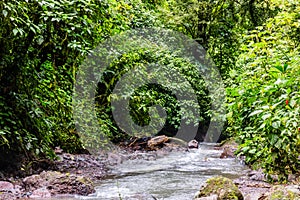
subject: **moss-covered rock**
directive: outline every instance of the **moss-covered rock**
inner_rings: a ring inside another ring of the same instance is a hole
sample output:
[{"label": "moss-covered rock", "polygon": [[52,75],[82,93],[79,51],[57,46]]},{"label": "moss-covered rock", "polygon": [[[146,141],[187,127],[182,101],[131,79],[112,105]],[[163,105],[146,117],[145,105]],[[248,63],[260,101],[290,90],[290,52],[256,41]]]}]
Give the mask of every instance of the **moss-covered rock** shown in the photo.
[{"label": "moss-covered rock", "polygon": [[208,179],[206,182],[200,189],[200,191],[196,194],[195,198],[208,197],[214,195],[214,194],[218,196],[217,200],[242,200],[244,199],[242,194],[239,190],[237,186],[233,183],[233,181],[227,178],[220,176],[219,176]]},{"label": "moss-covered rock", "polygon": [[292,190],[286,187],[282,186],[274,186],[271,190],[269,194],[268,194],[266,199],[269,200],[298,200],[300,199],[300,195],[296,193]]}]

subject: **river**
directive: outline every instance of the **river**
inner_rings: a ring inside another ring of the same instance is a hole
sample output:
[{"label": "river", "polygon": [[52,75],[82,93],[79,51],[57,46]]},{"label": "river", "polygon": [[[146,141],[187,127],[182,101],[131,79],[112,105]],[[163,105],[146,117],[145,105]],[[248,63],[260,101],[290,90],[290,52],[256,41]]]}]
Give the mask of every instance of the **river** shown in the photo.
[{"label": "river", "polygon": [[77,196],[76,199],[89,200],[141,200],[153,199],[174,200],[186,200],[193,199],[194,195],[205,181],[207,179],[213,176],[220,175],[230,178],[236,178],[242,175],[247,168],[234,158],[230,158],[220,159],[221,151],[214,149],[214,144],[201,144],[199,149],[192,149],[186,152],[172,152],[167,155],[158,158],[145,160],[141,159],[131,160],[126,160],[121,164],[113,167],[111,174],[108,178],[96,184],[96,193],[86,197]]}]

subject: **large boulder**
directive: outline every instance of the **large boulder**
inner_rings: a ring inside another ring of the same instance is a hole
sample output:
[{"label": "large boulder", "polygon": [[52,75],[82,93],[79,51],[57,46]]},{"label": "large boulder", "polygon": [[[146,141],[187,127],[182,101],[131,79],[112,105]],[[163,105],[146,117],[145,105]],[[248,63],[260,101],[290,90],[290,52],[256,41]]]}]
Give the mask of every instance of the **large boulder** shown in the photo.
[{"label": "large boulder", "polygon": [[162,147],[164,144],[165,143],[169,141],[169,137],[168,137],[164,135],[160,135],[162,136],[158,136],[154,137],[147,141],[147,145],[150,150],[155,150],[159,147]]},{"label": "large boulder", "polygon": [[5,181],[0,181],[0,192],[10,191],[14,189],[14,185],[12,183]]},{"label": "large boulder", "polygon": [[95,192],[94,187],[92,181],[87,178],[86,177],[68,173],[62,173],[55,171],[45,171],[39,174],[30,176],[23,179],[23,185],[26,191],[34,192],[33,196],[45,197],[49,197],[49,195],[66,194],[72,194],[87,195],[91,193]]},{"label": "large boulder", "polygon": [[[208,179],[206,182],[200,189],[200,191],[196,193],[195,198],[195,200],[197,200],[206,199],[202,197],[212,197],[209,199],[226,200],[244,200],[243,196],[241,192],[238,188],[233,182],[233,181],[227,178],[220,176],[219,176]],[[205,198],[208,199],[210,198]]]},{"label": "large boulder", "polygon": [[8,199],[13,200],[11,199],[16,199],[17,196],[20,197],[20,193],[21,193],[20,189],[18,185],[13,185],[12,183],[5,181],[0,181],[0,199]]}]

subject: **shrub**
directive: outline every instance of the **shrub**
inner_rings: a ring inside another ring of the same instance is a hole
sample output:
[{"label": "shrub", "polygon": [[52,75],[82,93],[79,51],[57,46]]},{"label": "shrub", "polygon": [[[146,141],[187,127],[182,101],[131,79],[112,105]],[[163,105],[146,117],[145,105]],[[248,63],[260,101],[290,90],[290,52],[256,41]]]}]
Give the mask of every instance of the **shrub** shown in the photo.
[{"label": "shrub", "polygon": [[299,7],[292,9],[296,5],[288,5],[289,10],[284,10],[275,17],[268,20],[264,25],[257,28],[249,33],[246,38],[246,44],[242,47],[245,53],[241,55],[237,64],[241,68],[235,71],[231,71],[231,75],[236,83],[227,89],[229,110],[228,117],[229,126],[226,130],[236,136],[240,144],[238,152],[246,156],[246,163],[250,164],[255,167],[262,167],[267,174],[278,174],[281,180],[286,180],[289,173],[293,173],[298,172],[299,167],[300,145],[300,95],[299,90],[300,82],[299,41],[297,33],[299,31],[300,23]]}]

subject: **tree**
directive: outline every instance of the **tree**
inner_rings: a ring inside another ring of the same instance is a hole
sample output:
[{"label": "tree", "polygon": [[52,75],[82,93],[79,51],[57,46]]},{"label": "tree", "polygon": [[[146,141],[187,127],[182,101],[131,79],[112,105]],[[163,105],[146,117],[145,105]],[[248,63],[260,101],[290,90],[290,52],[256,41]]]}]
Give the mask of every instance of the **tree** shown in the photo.
[{"label": "tree", "polygon": [[27,156],[40,155],[54,156],[52,149],[56,146],[60,146],[67,151],[77,151],[82,148],[74,127],[72,119],[72,97],[73,85],[77,69],[86,54],[97,44],[102,40],[126,27],[126,21],[116,9],[114,1],[78,0],[63,0],[59,1],[51,0],[40,1],[33,0],[31,1],[1,1],[0,6],[1,11],[0,18],[1,25],[0,30],[0,59],[0,102],[1,106],[0,115],[0,136],[1,152],[13,151],[24,152]]},{"label": "tree", "polygon": [[237,0],[239,1],[227,0],[190,0],[186,1],[176,0],[168,0],[167,3],[160,7],[160,13],[164,26],[173,29],[177,30],[185,34],[190,36],[201,44],[208,52],[212,57],[216,65],[220,70],[223,77],[228,77],[229,70],[235,67],[235,63],[239,53],[239,47],[242,41],[241,39],[243,34],[248,30],[250,30],[257,26],[262,24],[267,18],[274,16],[277,10],[273,7],[269,6],[269,1],[263,0],[251,1]]}]

